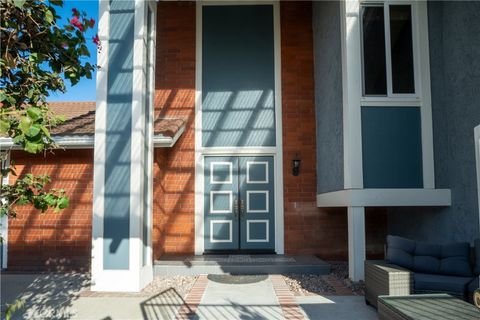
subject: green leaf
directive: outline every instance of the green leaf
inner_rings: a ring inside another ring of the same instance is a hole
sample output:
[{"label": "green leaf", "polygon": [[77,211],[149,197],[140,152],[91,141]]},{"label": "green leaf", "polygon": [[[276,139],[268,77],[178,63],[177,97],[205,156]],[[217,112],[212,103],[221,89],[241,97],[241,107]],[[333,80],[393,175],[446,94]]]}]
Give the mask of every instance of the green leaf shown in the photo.
[{"label": "green leaf", "polygon": [[39,108],[35,107],[31,107],[26,110],[27,114],[31,119],[35,121],[36,120],[40,118],[42,114],[42,112]]},{"label": "green leaf", "polygon": [[24,146],[25,150],[26,151],[30,153],[36,153],[42,150],[43,150],[43,144],[27,141],[26,140],[25,147]]},{"label": "green leaf", "polygon": [[23,7],[26,1],[27,0],[14,0],[14,3],[16,7],[21,8]]},{"label": "green leaf", "polygon": [[32,124],[32,120],[28,117],[22,117],[20,121],[20,122],[19,126],[18,126],[21,131],[25,134],[29,131],[30,127]]},{"label": "green leaf", "polygon": [[7,99],[7,97],[4,90],[1,90],[0,93],[0,102],[1,102]]},{"label": "green leaf", "polygon": [[41,126],[41,129],[45,135],[46,136],[49,138],[51,138],[51,135],[49,131],[45,126]]},{"label": "green leaf", "polygon": [[69,203],[69,202],[68,198],[64,197],[60,197],[62,198],[59,198],[57,204],[57,208],[62,209],[64,209],[68,207]]},{"label": "green leaf", "polygon": [[42,126],[38,124],[33,124],[35,125],[30,126],[29,130],[24,134],[28,137],[34,137],[38,135],[40,133],[41,129]]},{"label": "green leaf", "polygon": [[4,120],[0,120],[0,133],[5,134],[7,133],[10,128],[10,123],[8,121]]},{"label": "green leaf", "polygon": [[54,18],[54,17],[51,11],[47,9],[45,13],[45,19],[47,23],[51,24],[53,22]]}]

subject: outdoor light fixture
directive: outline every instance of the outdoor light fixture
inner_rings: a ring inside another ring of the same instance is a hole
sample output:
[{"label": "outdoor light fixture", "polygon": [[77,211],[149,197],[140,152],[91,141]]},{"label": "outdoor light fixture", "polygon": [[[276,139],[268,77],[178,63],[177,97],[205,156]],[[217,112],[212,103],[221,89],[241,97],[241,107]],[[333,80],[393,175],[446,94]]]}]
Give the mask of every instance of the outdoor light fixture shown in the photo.
[{"label": "outdoor light fixture", "polygon": [[301,160],[299,157],[298,153],[297,153],[294,158],[292,162],[293,168],[292,172],[293,176],[298,176],[300,168]]}]

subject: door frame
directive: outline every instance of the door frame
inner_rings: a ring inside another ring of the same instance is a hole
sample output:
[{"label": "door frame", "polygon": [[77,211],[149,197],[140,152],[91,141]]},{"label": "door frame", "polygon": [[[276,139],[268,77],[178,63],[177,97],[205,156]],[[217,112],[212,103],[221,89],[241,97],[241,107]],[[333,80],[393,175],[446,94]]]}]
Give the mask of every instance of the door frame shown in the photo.
[{"label": "door frame", "polygon": [[[284,232],[283,169],[282,109],[281,88],[281,55],[280,22],[280,3],[276,1],[240,1],[216,2],[197,1],[196,6],[196,81],[195,104],[195,223],[195,255],[202,255],[204,251],[204,203],[203,199],[204,191],[204,156],[272,156],[274,168],[274,184],[275,192],[274,196],[275,206],[275,253],[284,255]],[[272,5],[274,22],[274,53],[275,109],[276,147],[202,147],[202,7],[209,5]]]}]

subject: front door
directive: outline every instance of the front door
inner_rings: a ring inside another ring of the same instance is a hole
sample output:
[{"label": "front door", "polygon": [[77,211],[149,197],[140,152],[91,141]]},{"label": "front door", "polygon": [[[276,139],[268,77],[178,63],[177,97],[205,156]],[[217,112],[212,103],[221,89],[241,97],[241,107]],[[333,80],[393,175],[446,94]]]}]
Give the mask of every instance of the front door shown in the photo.
[{"label": "front door", "polygon": [[274,162],[272,156],[257,156],[253,157],[205,157],[204,215],[205,251],[250,251],[273,252],[275,248],[274,219],[275,214],[274,191]]}]

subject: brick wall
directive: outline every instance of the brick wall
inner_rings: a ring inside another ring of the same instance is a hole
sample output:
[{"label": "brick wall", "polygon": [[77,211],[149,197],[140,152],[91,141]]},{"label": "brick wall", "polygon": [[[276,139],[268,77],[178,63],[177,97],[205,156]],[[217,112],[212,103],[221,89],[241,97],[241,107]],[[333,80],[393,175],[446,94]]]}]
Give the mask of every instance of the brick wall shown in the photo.
[{"label": "brick wall", "polygon": [[[325,259],[347,259],[348,249],[347,213],[345,208],[339,208],[321,209],[316,207],[316,132],[314,95],[312,10],[310,2],[293,2],[283,1],[281,5],[282,109],[284,171],[285,247],[286,253],[316,254]],[[382,253],[386,224],[386,214],[380,209],[368,209],[366,214],[367,242],[367,251],[371,257]],[[302,161],[299,176],[292,176],[292,161],[297,153]]]},{"label": "brick wall", "polygon": [[[11,157],[15,164],[19,176],[29,173],[50,175],[52,182],[48,187],[65,189],[70,201],[69,207],[57,213],[51,210],[43,213],[28,206],[17,206],[18,216],[9,220],[8,233],[8,270],[90,270],[91,242],[92,206],[93,176],[93,150],[57,150],[55,154],[39,155],[32,155],[18,151],[12,152]],[[16,177],[11,177],[12,181]]]},{"label": "brick wall", "polygon": [[195,74],[196,4],[192,2],[159,2],[157,13],[157,35],[155,108],[156,114],[162,117],[181,117],[187,120],[186,129],[184,133],[173,148],[157,149],[155,155],[153,231],[153,251],[155,260],[162,254],[193,253],[195,232],[194,227],[194,179],[195,171],[194,148]]}]

